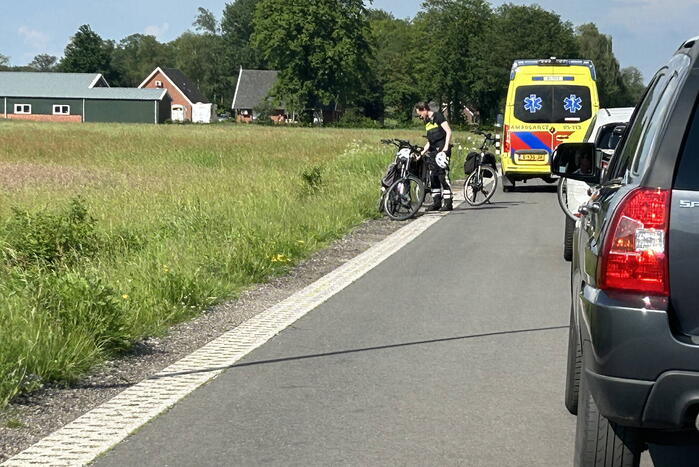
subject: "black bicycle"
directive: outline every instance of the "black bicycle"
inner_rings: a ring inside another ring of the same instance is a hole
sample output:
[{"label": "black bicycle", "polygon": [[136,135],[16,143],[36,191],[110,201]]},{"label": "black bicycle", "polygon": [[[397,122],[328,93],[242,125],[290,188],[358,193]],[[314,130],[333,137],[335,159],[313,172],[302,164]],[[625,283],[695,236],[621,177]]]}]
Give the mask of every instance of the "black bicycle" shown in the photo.
[{"label": "black bicycle", "polygon": [[464,168],[467,178],[464,184],[464,197],[467,203],[473,206],[479,206],[489,201],[495,192],[498,182],[498,177],[495,157],[490,153],[485,152],[489,146],[496,143],[496,139],[492,134],[480,132],[475,133],[485,138],[480,149],[480,153],[476,152],[469,153],[464,164]]},{"label": "black bicycle", "polygon": [[[396,139],[382,140],[383,144],[392,144],[398,148],[395,161],[389,169],[383,182],[386,187],[382,194],[383,210],[392,220],[405,220],[414,216],[429,196],[431,172],[429,163],[425,164],[425,158],[421,158],[422,147],[412,144],[408,141]],[[393,180],[386,180],[390,172],[393,172]]]}]

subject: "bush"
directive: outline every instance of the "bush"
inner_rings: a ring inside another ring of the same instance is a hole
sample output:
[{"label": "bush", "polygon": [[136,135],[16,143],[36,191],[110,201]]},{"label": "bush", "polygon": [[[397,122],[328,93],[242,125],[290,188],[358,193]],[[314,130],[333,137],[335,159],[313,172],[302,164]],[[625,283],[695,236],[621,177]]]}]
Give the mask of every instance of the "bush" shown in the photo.
[{"label": "bush", "polygon": [[323,183],[322,172],[321,167],[316,166],[305,170],[301,173],[301,177],[304,182],[304,194],[310,195],[315,194],[321,189]]},{"label": "bush", "polygon": [[62,329],[78,332],[93,339],[95,348],[109,352],[120,351],[127,348],[130,342],[130,338],[125,320],[125,302],[130,298],[125,294],[120,294],[93,273],[67,270],[57,270],[38,274],[34,280],[35,308],[50,315]]},{"label": "bush", "polygon": [[266,99],[254,109],[255,114],[257,114],[257,117],[254,122],[261,125],[272,125],[275,123],[272,119],[272,116],[276,113],[277,107],[273,105],[272,99]]},{"label": "bush", "polygon": [[0,408],[19,393],[33,391],[47,382],[68,383],[74,381],[98,361],[106,356],[126,349],[133,338],[129,333],[126,304],[127,300],[115,290],[98,277],[96,271],[77,271],[62,267],[51,269],[34,266],[28,269],[9,268],[0,264],[0,294],[3,298],[2,304],[3,324],[0,328],[0,340],[2,347],[0,354]]},{"label": "bush", "polygon": [[343,128],[382,128],[381,122],[372,119],[363,115],[360,110],[354,108],[350,108],[343,113],[339,121],[332,126]]},{"label": "bush", "polygon": [[64,261],[73,261],[81,257],[93,255],[98,248],[98,240],[95,228],[95,220],[89,215],[82,199],[77,198],[72,200],[67,208],[56,213],[41,211],[31,212],[13,208],[11,217],[4,227],[4,231],[0,239],[2,257],[5,262],[17,265],[28,265],[37,263],[48,264],[54,264]]}]

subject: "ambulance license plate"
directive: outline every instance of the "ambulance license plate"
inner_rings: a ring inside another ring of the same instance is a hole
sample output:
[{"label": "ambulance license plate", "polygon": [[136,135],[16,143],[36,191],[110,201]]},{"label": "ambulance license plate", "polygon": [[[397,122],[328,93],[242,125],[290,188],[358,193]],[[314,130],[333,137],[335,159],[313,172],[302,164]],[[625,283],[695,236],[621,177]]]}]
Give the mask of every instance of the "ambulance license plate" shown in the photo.
[{"label": "ambulance license plate", "polygon": [[517,158],[521,161],[528,162],[541,162],[545,161],[546,155],[544,154],[519,154]]}]

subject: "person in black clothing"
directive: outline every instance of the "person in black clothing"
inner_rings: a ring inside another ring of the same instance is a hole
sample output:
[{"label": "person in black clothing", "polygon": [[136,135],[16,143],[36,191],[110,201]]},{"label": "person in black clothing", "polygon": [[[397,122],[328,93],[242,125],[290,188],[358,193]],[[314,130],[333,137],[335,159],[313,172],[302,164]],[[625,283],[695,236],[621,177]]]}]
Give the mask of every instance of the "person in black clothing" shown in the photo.
[{"label": "person in black clothing", "polygon": [[453,198],[449,176],[449,161],[451,154],[451,143],[452,132],[448,122],[440,112],[433,112],[427,102],[421,102],[416,105],[416,111],[420,118],[425,122],[428,141],[421,155],[429,154],[431,159],[428,163],[432,165],[432,190],[433,204],[427,208],[428,212],[438,210],[449,211],[453,210]]}]

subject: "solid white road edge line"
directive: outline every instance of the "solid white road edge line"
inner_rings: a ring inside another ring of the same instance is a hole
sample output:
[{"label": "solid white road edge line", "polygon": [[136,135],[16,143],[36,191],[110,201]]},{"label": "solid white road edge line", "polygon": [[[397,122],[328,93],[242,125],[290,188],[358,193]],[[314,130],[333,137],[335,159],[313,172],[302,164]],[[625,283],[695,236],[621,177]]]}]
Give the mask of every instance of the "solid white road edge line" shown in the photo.
[{"label": "solid white road edge line", "polygon": [[[63,466],[85,465],[116,445],[140,427],[166,410],[205,383],[216,377],[227,368],[269,340],[309,312],[377,266],[442,218],[446,213],[438,212],[422,216],[310,285],[224,334],[158,373],[125,390],[110,400],[90,411],[6,461],[1,466],[27,466],[40,465]],[[463,194],[458,194],[455,201],[463,201]]]}]

